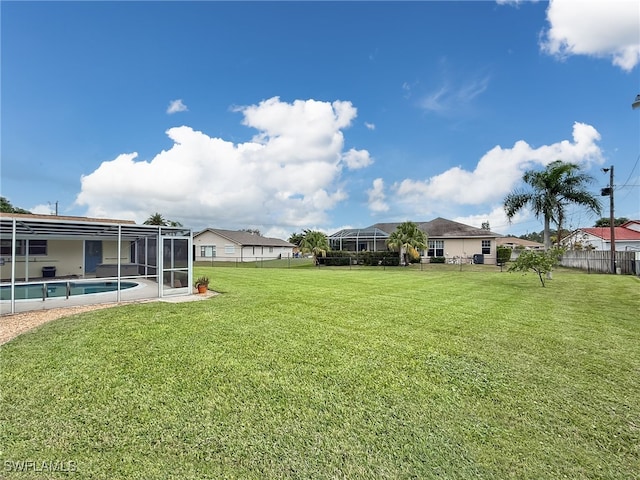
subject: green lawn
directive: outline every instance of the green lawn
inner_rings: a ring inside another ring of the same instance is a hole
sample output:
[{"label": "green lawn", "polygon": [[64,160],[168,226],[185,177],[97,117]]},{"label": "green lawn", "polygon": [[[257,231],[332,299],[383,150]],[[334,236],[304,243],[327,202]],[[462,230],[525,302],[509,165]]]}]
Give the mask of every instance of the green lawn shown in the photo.
[{"label": "green lawn", "polygon": [[[545,289],[532,274],[500,273],[496,266],[466,271],[440,266],[435,269],[275,269],[197,268],[195,274],[211,276],[211,288],[223,293],[209,300],[182,304],[155,303],[123,306],[60,319],[0,347],[0,478],[58,478],[66,475],[86,479],[324,478],[639,479],[640,472],[640,281],[630,276],[589,275],[559,269]],[[76,474],[11,471],[18,460],[37,462],[73,462]]]}]

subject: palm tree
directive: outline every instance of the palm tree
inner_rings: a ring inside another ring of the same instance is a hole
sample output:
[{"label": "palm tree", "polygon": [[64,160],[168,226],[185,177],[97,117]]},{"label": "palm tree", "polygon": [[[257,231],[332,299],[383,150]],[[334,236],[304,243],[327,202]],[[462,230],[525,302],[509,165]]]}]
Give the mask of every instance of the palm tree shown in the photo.
[{"label": "palm tree", "polygon": [[329,243],[326,235],[320,231],[304,230],[303,234],[303,238],[300,244],[300,248],[303,253],[312,253],[314,258],[315,264],[319,265],[318,256],[325,256],[330,249]]},{"label": "palm tree", "polygon": [[565,217],[567,205],[574,204],[586,207],[595,213],[600,215],[601,209],[600,201],[586,190],[586,185],[594,181],[592,177],[580,171],[580,165],[557,160],[547,165],[544,171],[526,171],[523,176],[523,181],[531,187],[531,191],[521,190],[515,190],[506,196],[504,202],[505,213],[510,221],[516,213],[527,206],[531,208],[537,218],[542,216],[544,223],[544,231],[543,235],[545,250],[551,248],[550,231],[550,225],[552,221],[558,225],[558,232],[561,232],[562,223]]},{"label": "palm tree", "polygon": [[304,233],[292,233],[288,239],[288,242],[295,245],[299,247],[301,243],[304,238]]},{"label": "palm tree", "polygon": [[151,215],[150,216],[144,223],[145,225],[149,225],[166,226],[167,222],[165,218],[164,218],[162,214],[156,212],[155,214]]},{"label": "palm tree", "polygon": [[408,221],[399,225],[394,232],[391,233],[387,241],[388,246],[393,250],[399,251],[400,261],[404,260],[405,265],[409,265],[409,254],[410,250],[420,251],[426,248],[427,244],[427,236],[414,222]]},{"label": "palm tree", "polygon": [[176,221],[170,220],[165,219],[162,214],[156,212],[147,219],[143,224],[148,225],[180,227],[184,226],[180,222]]}]

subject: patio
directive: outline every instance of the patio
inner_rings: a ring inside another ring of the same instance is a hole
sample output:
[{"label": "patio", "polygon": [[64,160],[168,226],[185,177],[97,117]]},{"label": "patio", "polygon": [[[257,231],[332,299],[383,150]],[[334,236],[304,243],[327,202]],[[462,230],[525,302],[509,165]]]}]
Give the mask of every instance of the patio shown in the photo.
[{"label": "patio", "polygon": [[[116,302],[167,297],[192,294],[192,232],[189,228],[145,225],[138,225],[131,221],[38,215],[9,214],[1,213],[0,218],[1,249],[0,256],[0,276],[3,280],[2,287],[12,291],[7,300],[0,301],[1,314],[95,303]],[[105,282],[116,282],[116,291],[84,295],[67,295],[63,298],[47,298],[46,287],[40,300],[19,300],[15,294],[16,288],[30,285],[37,289],[44,283],[66,281],[79,285],[96,277]],[[126,289],[120,289],[121,281],[134,281],[139,285]]]}]

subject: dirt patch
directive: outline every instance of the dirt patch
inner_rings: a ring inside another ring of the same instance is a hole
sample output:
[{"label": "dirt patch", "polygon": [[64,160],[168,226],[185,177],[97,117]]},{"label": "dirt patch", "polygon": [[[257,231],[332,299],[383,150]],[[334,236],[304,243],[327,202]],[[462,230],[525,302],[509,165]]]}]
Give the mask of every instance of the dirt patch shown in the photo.
[{"label": "dirt patch", "polygon": [[162,301],[174,303],[202,300],[208,299],[218,294],[217,292],[209,291],[203,295],[190,295],[168,299],[154,299],[139,301],[85,305],[37,310],[12,314],[2,315],[0,318],[0,346],[21,334],[47,322],[68,316],[84,312],[120,306],[130,303],[143,303],[155,301]]},{"label": "dirt patch", "polygon": [[88,311],[114,307],[122,304],[113,303],[109,304],[101,304],[67,307],[33,311],[4,315],[0,319],[0,346],[21,334],[47,322],[71,315]]}]

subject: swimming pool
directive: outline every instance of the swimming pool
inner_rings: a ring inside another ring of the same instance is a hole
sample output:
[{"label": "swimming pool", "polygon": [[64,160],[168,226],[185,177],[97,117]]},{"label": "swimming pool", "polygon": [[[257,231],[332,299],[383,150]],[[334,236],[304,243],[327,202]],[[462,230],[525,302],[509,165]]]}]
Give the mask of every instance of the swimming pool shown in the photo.
[{"label": "swimming pool", "polygon": [[[50,282],[15,286],[15,300],[32,299],[38,299],[58,297],[65,297],[117,291],[118,287],[118,283],[114,281],[74,282]],[[0,287],[0,300],[11,300],[11,289],[10,285],[5,285]],[[138,286],[138,282],[120,281],[120,291]]]}]

